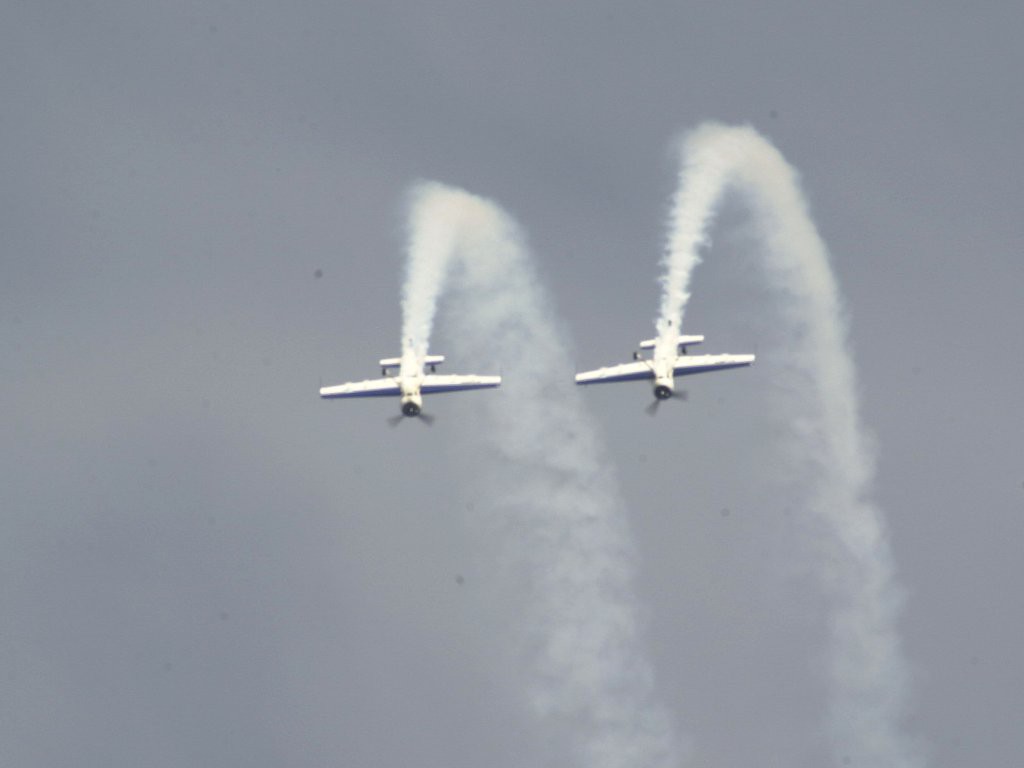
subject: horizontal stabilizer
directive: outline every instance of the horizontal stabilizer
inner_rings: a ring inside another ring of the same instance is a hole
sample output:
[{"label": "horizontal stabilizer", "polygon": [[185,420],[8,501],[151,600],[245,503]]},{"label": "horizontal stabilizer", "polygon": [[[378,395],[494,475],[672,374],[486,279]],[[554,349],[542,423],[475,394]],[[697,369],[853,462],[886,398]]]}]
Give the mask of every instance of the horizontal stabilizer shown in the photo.
[{"label": "horizontal stabilizer", "polygon": [[[402,359],[399,356],[394,358],[389,358],[381,359],[379,363],[381,367],[386,369],[389,368],[400,367]],[[442,355],[428,355],[423,358],[423,363],[425,366],[442,364],[446,358]]]},{"label": "horizontal stabilizer", "polygon": [[[677,348],[682,348],[687,346],[701,344],[705,338],[703,335],[682,335],[677,338]],[[639,349],[653,349],[656,345],[657,339],[650,339],[640,342]]]}]

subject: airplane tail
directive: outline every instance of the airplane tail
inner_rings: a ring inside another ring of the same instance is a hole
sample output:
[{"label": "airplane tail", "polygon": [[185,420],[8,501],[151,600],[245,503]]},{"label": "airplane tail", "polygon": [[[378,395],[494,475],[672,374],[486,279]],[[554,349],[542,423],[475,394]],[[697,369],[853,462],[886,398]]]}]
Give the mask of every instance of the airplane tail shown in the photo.
[{"label": "airplane tail", "polygon": [[[382,369],[396,368],[401,366],[402,358],[399,357],[381,359],[379,363]],[[424,366],[435,366],[444,362],[445,358],[443,355],[426,355],[423,360]]]}]

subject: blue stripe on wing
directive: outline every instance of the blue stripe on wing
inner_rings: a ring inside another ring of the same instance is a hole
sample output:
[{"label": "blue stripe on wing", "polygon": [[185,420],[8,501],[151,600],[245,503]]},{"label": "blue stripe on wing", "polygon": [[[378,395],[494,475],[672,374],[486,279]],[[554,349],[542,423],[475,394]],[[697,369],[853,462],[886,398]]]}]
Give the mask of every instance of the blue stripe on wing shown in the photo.
[{"label": "blue stripe on wing", "polygon": [[441,384],[435,385],[426,383],[421,386],[420,392],[424,394],[433,394],[458,391],[462,391],[491,388],[497,388],[500,384],[494,383],[451,384]]},{"label": "blue stripe on wing", "polygon": [[735,363],[722,363],[694,366],[678,366],[674,368],[674,372],[675,376],[682,376],[714,371],[733,369],[743,367],[747,367],[751,364],[748,362],[739,362]]}]

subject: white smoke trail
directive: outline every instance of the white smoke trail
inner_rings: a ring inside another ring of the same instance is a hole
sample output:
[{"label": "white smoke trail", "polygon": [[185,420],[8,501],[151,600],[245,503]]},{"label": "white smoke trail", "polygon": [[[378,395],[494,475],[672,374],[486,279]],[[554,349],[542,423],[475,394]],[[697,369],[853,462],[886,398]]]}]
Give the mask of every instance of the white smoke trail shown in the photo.
[{"label": "white smoke trail", "polygon": [[658,335],[656,358],[676,353],[676,338],[680,333],[683,311],[690,296],[689,285],[692,271],[700,261],[699,247],[707,242],[707,229],[709,217],[727,184],[736,164],[735,157],[743,151],[742,137],[730,135],[723,136],[717,141],[696,141],[699,132],[695,132],[687,143],[684,155],[679,188],[673,202],[672,221],[665,260],[666,272],[662,278],[663,296],[660,316],[656,324]]},{"label": "white smoke trail", "polygon": [[782,353],[798,374],[801,415],[793,419],[795,459],[813,469],[809,503],[823,531],[821,574],[835,605],[831,619],[831,699],[830,725],[837,756],[843,763],[874,768],[906,768],[923,764],[919,751],[901,731],[909,681],[896,627],[903,597],[896,583],[884,516],[867,498],[873,478],[873,459],[859,419],[854,372],[838,290],[826,247],[812,221],[795,172],[779,152],[752,128],[705,124],[686,136],[680,184],[673,208],[661,314],[657,324],[660,345],[672,345],[681,327],[692,270],[700,260],[697,250],[705,241],[707,228],[725,188],[734,186],[748,197],[764,244],[766,276],[783,301],[791,346]]},{"label": "white smoke trail", "polygon": [[547,725],[567,731],[579,765],[588,768],[676,768],[679,763],[670,717],[654,702],[652,673],[642,651],[636,603],[632,593],[632,544],[621,505],[572,381],[567,350],[515,224],[493,203],[458,189],[432,183],[417,186],[412,195],[408,277],[404,290],[406,343],[426,346],[439,296],[448,276],[459,290],[453,298],[458,327],[451,340],[462,358],[478,361],[500,357],[506,374],[501,391],[486,399],[488,423],[473,425],[477,438],[489,444],[489,451],[474,451],[488,462],[486,502],[491,508],[474,510],[511,533],[502,543],[509,565],[529,585],[520,643],[531,657],[527,693],[531,708]]},{"label": "white smoke trail", "polygon": [[402,294],[403,327],[402,334],[402,353],[410,349],[421,355],[426,353],[435,318],[437,301],[444,288],[455,250],[458,233],[458,228],[449,217],[437,216],[428,207],[418,204],[418,199],[423,196],[430,187],[426,185],[414,190],[409,222],[410,242],[408,247],[409,257],[406,266],[407,272]]}]

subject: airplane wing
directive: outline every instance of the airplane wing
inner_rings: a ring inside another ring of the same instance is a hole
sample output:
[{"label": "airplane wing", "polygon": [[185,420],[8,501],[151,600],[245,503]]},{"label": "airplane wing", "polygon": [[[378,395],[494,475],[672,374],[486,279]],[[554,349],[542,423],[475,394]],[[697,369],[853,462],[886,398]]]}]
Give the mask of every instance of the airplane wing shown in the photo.
[{"label": "airplane wing", "polygon": [[[693,355],[677,356],[673,365],[673,376],[680,376],[748,366],[753,363],[755,355],[741,355],[723,354],[721,355]],[[585,385],[589,384],[638,380],[648,380],[654,378],[653,363],[649,360],[641,360],[633,362],[615,365],[576,374],[575,379],[577,384]]]},{"label": "airplane wing", "polygon": [[651,363],[646,360],[610,366],[576,374],[575,379],[576,383],[581,385],[599,383],[627,381],[654,378],[654,372]]},{"label": "airplane wing", "polygon": [[695,355],[677,356],[673,366],[674,376],[680,376],[749,366],[755,361],[755,355],[749,354],[722,354],[718,355]]},{"label": "airplane wing", "polygon": [[320,396],[324,399],[362,397],[397,396],[402,393],[397,378],[381,378],[320,388]]},{"label": "airplane wing", "polygon": [[500,387],[501,382],[501,376],[455,375],[430,374],[425,376],[422,380],[420,391],[425,394]]}]

